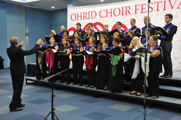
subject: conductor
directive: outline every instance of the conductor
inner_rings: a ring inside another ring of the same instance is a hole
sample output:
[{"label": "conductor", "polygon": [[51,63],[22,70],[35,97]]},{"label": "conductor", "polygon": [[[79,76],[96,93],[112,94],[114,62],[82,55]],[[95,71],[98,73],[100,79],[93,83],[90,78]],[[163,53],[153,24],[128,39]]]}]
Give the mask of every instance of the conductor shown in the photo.
[{"label": "conductor", "polygon": [[41,41],[41,39],[39,39],[34,47],[30,50],[24,50],[20,48],[24,45],[24,41],[23,40],[19,46],[19,42],[18,37],[14,37],[16,36],[10,38],[10,40],[11,46],[6,50],[9,58],[10,60],[10,70],[12,81],[13,89],[13,93],[12,100],[9,106],[11,112],[14,111],[21,111],[25,105],[20,102],[22,101],[21,98],[22,89],[24,80],[24,75],[26,72],[24,58],[25,55],[30,55],[35,53],[36,52]]}]

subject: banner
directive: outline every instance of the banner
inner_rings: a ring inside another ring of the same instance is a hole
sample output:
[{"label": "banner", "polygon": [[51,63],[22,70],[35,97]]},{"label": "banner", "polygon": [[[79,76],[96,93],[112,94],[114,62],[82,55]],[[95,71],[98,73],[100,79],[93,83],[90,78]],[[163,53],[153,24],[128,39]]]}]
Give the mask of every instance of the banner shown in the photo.
[{"label": "banner", "polygon": [[[135,17],[136,21],[136,25],[140,28],[144,26],[144,21],[143,23],[144,16],[147,16],[148,12],[147,14],[148,9],[147,0],[132,0],[130,1],[126,1],[110,3],[93,5],[88,6],[68,7],[67,12],[68,13],[67,18],[67,23],[69,30],[70,34],[73,34],[73,31],[76,30],[76,22],[80,22],[82,26],[82,29],[86,30],[88,22],[89,23],[93,23],[93,27],[95,31],[103,31],[103,27],[104,23],[109,25],[109,30],[113,30],[117,28],[116,27],[115,25],[117,21],[119,21],[123,24],[122,29],[126,30],[126,31],[131,27],[130,24],[130,19]],[[179,0],[151,0],[150,7],[150,11],[151,23],[154,25],[162,27],[165,25],[165,19],[164,21],[165,14],[169,13],[173,14],[173,18],[172,23],[176,25],[178,28],[177,33],[174,37],[172,43],[173,44],[172,55],[173,69],[181,69],[181,38],[181,7],[181,1]]]}]

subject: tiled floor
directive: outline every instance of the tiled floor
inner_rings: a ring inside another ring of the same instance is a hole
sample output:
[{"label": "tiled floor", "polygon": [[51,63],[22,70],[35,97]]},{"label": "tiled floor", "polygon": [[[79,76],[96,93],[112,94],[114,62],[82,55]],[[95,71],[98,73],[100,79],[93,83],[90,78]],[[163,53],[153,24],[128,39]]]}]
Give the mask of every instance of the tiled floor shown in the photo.
[{"label": "tiled floor", "polygon": [[74,94],[70,94],[65,93],[57,95],[56,96],[64,98],[70,98],[76,96]]},{"label": "tiled floor", "polygon": [[[21,94],[21,98],[28,97],[29,97],[29,95]],[[6,97],[12,98],[12,95],[8,96]]]},{"label": "tiled floor", "polygon": [[114,105],[109,107],[109,108],[123,111],[126,111],[133,108],[130,106],[120,104],[116,104]]},{"label": "tiled floor", "polygon": [[62,106],[58,106],[57,105],[56,110],[63,112],[67,112],[77,109],[78,107],[67,105],[60,105]]},{"label": "tiled floor", "polygon": [[[118,98],[112,98],[104,96],[98,98],[94,98],[89,94],[84,92],[73,91],[65,89],[61,89],[59,90],[55,90],[54,92],[56,96],[54,100],[54,105],[56,114],[60,120],[136,120],[143,120],[143,116],[136,118],[143,114],[143,108],[142,104],[136,101],[129,100],[129,101]],[[9,73],[9,69],[0,70],[0,120],[43,120],[51,110],[51,89],[45,86],[29,85],[24,84],[22,96],[22,102],[26,104],[23,111],[17,112],[9,112],[9,108],[8,106],[11,101],[12,93],[12,87],[11,78]],[[147,120],[181,120],[180,110],[169,107],[160,106],[153,108],[147,108]]]}]

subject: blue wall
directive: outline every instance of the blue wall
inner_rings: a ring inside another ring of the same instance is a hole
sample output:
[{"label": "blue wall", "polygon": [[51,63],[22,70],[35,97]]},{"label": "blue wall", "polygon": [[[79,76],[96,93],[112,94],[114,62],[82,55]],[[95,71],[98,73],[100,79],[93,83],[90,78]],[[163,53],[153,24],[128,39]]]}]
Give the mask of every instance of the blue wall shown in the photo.
[{"label": "blue wall", "polygon": [[0,2],[0,31],[1,29],[0,34],[0,42],[1,40],[0,47],[0,56],[1,56],[5,59],[4,62],[4,67],[7,67],[8,65],[8,60],[7,62],[8,58],[6,53],[7,43],[7,29],[6,14],[6,4],[4,2]]},{"label": "blue wall", "polygon": [[[32,48],[36,43],[36,42],[39,38],[43,38],[46,36],[44,35],[49,35],[50,27],[50,12],[42,10],[30,8],[26,8],[26,31],[28,34],[27,39],[26,43],[27,41],[27,48],[28,50]],[[26,59],[26,63],[34,63],[36,62],[35,55],[30,55],[32,56],[27,56]]]},{"label": "blue wall", "polygon": [[52,29],[56,31],[57,32],[61,31],[60,30],[60,26],[63,25],[65,26],[65,29],[67,29],[67,9],[60,9],[62,10],[51,11],[50,14],[50,29]]},{"label": "blue wall", "polygon": [[[67,9],[58,10],[54,11],[47,11],[38,9],[28,8],[21,6],[11,4],[0,1],[0,30],[1,28],[0,34],[0,38],[1,42],[0,47],[0,56],[1,56],[5,59],[4,64],[5,69],[6,68],[10,66],[8,62],[9,60],[6,52],[6,48],[10,46],[9,41],[9,37],[15,35],[20,38],[20,43],[23,39],[26,43],[23,47],[23,49],[27,49],[27,50],[31,49],[39,38],[43,38],[46,36],[44,35],[49,35],[50,30],[53,29],[57,32],[61,31],[60,30],[60,26],[63,25],[67,28]],[[25,61],[27,64],[30,63],[35,63],[35,55],[31,55],[26,57]],[[10,22],[10,21],[14,15],[15,17],[13,18],[17,18],[16,23],[12,24],[14,22]],[[13,30],[11,30],[11,26],[14,26],[14,31],[16,32],[12,32]],[[15,12],[16,10],[16,15],[13,11]],[[26,37],[25,34],[28,33]]]},{"label": "blue wall", "polygon": [[[8,47],[11,46],[9,42],[9,39],[13,36],[17,36],[19,39],[19,43],[21,43],[21,42],[26,40],[25,31],[25,7],[11,4],[6,4],[6,13],[7,29],[7,45]],[[22,49],[26,49],[26,45],[25,44],[22,48]],[[8,58],[8,63],[9,65],[10,61]]]}]

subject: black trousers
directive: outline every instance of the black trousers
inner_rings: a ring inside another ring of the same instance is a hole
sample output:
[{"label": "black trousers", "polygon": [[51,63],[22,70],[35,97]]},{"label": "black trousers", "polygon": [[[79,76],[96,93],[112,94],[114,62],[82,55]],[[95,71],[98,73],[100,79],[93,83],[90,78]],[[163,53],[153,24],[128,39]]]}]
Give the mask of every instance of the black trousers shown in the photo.
[{"label": "black trousers", "polygon": [[[131,79],[131,82],[132,90],[139,92],[142,92],[143,90],[143,86],[144,74],[141,68],[140,67],[140,72],[135,79]],[[131,77],[133,73],[135,63],[134,61],[134,64],[130,64],[130,67]]]},{"label": "black trousers", "polygon": [[[61,71],[68,69],[69,69],[70,62],[69,55],[61,55],[60,59]],[[65,73],[67,77],[67,83],[70,83],[70,71],[68,70],[62,73],[62,78],[61,82],[65,82]]]},{"label": "black trousers", "polygon": [[130,81],[131,77],[130,79],[131,76],[130,75],[130,64],[129,64],[126,62],[124,62],[124,67],[125,73],[124,80],[129,81]]},{"label": "black trousers", "polygon": [[94,85],[93,86],[95,85],[95,68],[94,68],[90,70],[87,70],[88,84],[90,86]]},{"label": "black trousers", "polygon": [[[38,61],[38,57],[36,60],[36,79],[40,80],[42,78],[43,80],[46,76],[46,70],[47,70],[45,61],[46,59],[47,58],[43,58],[42,69],[41,71],[40,69]],[[43,75],[43,76],[42,77],[42,75]]]},{"label": "black trousers", "polygon": [[143,92],[143,84],[144,76],[141,72],[140,75],[139,73],[136,79],[131,79],[131,82],[132,90],[139,92]]},{"label": "black trousers", "polygon": [[74,82],[74,84],[77,84],[78,83],[77,76],[77,71],[78,69],[79,77],[79,84],[82,85],[83,85],[83,71],[84,57],[82,56],[72,56],[73,68]]},{"label": "black trousers", "polygon": [[159,97],[159,73],[154,73],[150,72],[148,78],[148,92],[147,92],[149,96],[155,96]]},{"label": "black trousers", "polygon": [[93,58],[93,69],[89,70],[87,69],[88,85],[90,86],[94,85],[93,86],[95,85],[95,81],[96,75],[95,69],[97,65],[97,59],[95,55]]},{"label": "black trousers", "polygon": [[162,41],[160,45],[162,47],[163,51],[163,62],[164,70],[165,70],[164,74],[168,75],[172,75],[173,74],[172,67],[171,53],[172,49],[172,43],[170,42],[166,42]]},{"label": "black trousers", "polygon": [[14,109],[18,107],[18,105],[20,105],[22,100],[21,97],[22,90],[23,86],[24,78],[24,74],[20,75],[11,75],[13,88],[13,93],[12,100],[9,106],[10,109]]},{"label": "black trousers", "polygon": [[98,61],[98,68],[97,73],[96,88],[99,89],[103,89],[103,88],[108,86],[109,74],[109,65],[110,61],[109,63],[109,58],[102,56],[97,57],[99,58]]}]

